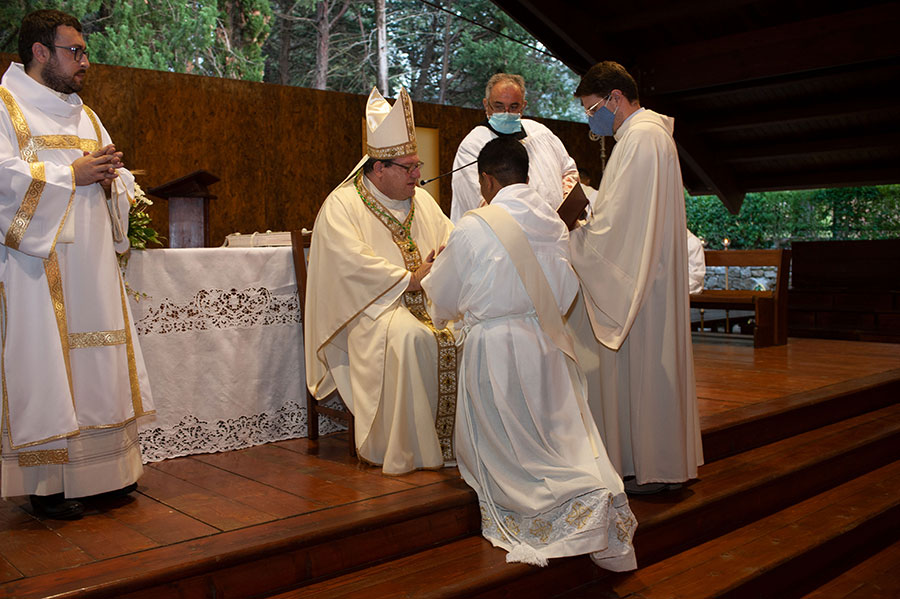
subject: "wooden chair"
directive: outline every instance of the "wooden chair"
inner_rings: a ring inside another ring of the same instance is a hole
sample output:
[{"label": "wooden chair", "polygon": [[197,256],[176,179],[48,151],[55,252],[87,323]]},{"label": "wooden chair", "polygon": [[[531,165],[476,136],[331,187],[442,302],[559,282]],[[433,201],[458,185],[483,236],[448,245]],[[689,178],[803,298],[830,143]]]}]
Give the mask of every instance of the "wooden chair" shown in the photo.
[{"label": "wooden chair", "polygon": [[[346,423],[348,428],[349,454],[356,457],[354,417],[336,391],[333,395],[339,398],[344,409],[340,410],[322,405],[310,392],[307,384],[306,391],[308,422],[308,439],[313,440],[319,439],[319,428],[318,415],[322,414]],[[302,320],[305,327],[305,307],[307,276],[306,251],[310,246],[311,238],[311,233],[294,229],[291,233],[292,248]],[[301,363],[305,357],[301,355]]]}]

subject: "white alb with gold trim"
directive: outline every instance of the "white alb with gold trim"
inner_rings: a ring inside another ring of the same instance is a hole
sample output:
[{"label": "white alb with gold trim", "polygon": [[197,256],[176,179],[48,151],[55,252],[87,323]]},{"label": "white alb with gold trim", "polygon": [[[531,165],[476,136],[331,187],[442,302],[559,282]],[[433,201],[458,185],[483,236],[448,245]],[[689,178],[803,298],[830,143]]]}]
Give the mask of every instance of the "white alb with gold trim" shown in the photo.
[{"label": "white alb with gold trim", "polygon": [[[133,176],[122,168],[109,202],[100,184],[76,187],[71,163],[82,155],[112,142],[99,120],[75,93],[64,99],[28,76],[20,64],[13,63],[4,75],[0,89],[0,269],[0,318],[2,322],[2,496],[65,491],[68,497],[96,493],[130,484],[140,472],[140,456],[135,437],[125,430],[139,416],[153,412],[147,375],[116,260],[116,251],[126,251],[129,197],[133,195]],[[103,437],[98,445],[109,458],[110,475],[99,474],[97,465],[105,459],[92,456],[89,438]],[[128,447],[118,451],[109,445],[110,440]],[[74,453],[71,442],[80,436]],[[76,454],[82,466],[71,463]]]}]

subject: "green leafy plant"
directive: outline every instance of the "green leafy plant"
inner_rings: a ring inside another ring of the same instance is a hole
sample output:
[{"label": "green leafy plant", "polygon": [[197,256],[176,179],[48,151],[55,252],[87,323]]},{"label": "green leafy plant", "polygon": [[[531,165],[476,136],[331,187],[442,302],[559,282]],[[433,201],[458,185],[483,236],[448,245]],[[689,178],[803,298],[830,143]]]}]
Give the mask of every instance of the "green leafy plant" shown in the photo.
[{"label": "green leafy plant", "polygon": [[130,247],[126,252],[118,255],[118,261],[127,293],[137,301],[149,297],[146,293],[140,292],[130,287],[125,276],[132,249],[146,250],[148,244],[155,245],[162,245],[162,239],[153,226],[151,218],[146,209],[153,204],[142,189],[139,184],[135,182],[134,187],[135,192],[129,211],[129,217],[128,236]]}]

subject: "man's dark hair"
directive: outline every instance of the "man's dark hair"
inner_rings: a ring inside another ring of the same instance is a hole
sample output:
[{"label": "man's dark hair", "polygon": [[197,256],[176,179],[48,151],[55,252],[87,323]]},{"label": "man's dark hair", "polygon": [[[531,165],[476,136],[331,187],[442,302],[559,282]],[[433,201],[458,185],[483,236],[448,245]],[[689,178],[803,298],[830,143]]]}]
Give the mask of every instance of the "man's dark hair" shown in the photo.
[{"label": "man's dark hair", "polygon": [[529,160],[527,152],[522,143],[517,140],[507,137],[499,137],[490,141],[483,147],[478,156],[477,164],[478,174],[486,173],[494,177],[501,185],[505,186],[517,183],[526,183],[528,179]]},{"label": "man's dark hair", "polygon": [[629,102],[639,101],[637,85],[634,79],[621,64],[611,61],[605,61],[596,64],[584,75],[574,93],[574,97],[579,98],[594,95],[605,97],[614,89],[619,89]]},{"label": "man's dark hair", "polygon": [[362,168],[364,174],[368,174],[374,170],[375,163],[381,161],[381,160],[369,157],[363,165]]},{"label": "man's dark hair", "polygon": [[18,52],[23,65],[27,68],[33,60],[32,46],[36,42],[40,43],[54,52],[55,48],[56,29],[60,26],[69,26],[82,33],[82,26],[78,19],[61,11],[52,9],[45,9],[32,12],[25,16],[20,27],[18,42]]}]

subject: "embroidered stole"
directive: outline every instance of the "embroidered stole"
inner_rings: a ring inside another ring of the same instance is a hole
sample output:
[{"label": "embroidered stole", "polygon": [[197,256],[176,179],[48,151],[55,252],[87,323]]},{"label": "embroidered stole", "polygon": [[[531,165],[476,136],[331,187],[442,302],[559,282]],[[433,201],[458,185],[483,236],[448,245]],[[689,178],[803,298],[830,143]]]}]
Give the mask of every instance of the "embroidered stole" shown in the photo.
[{"label": "embroidered stole", "polygon": [[[438,348],[438,400],[435,427],[444,460],[449,461],[455,459],[453,443],[457,395],[457,351],[453,333],[447,328],[438,330],[427,313],[424,291],[404,291],[403,302],[408,310],[422,323],[430,329],[436,340]],[[370,211],[390,232],[401,253],[406,269],[412,273],[421,266],[421,256],[418,248],[411,235],[411,230],[415,212],[415,201],[411,200],[410,211],[403,223],[397,220],[374,196],[365,186],[362,180],[363,174],[361,169],[354,179],[354,185],[361,200]]]}]

